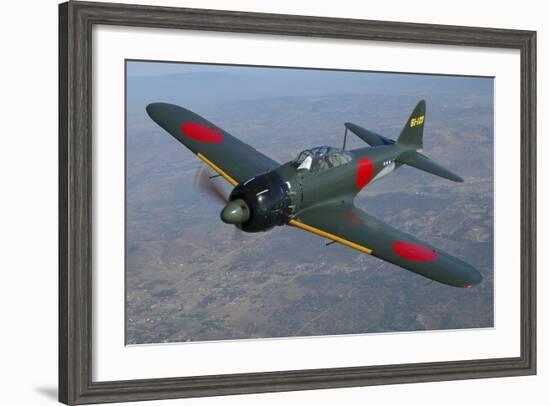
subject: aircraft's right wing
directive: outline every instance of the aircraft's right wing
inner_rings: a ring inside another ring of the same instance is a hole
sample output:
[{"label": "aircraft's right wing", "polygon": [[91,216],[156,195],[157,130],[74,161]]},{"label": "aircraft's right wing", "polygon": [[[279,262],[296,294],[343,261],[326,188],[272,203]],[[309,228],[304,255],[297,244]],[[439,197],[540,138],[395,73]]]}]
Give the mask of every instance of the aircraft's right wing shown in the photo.
[{"label": "aircraft's right wing", "polygon": [[396,158],[397,162],[403,163],[432,174],[438,176],[448,179],[455,182],[465,182],[462,178],[449,170],[438,164],[424,155],[416,151],[412,150],[408,150]]},{"label": "aircraft's right wing", "polygon": [[152,103],[147,106],[146,110],[150,117],[160,126],[194,153],[202,160],[234,186],[239,183],[259,174],[278,167],[278,163],[195,113],[176,105],[165,103]]},{"label": "aircraft's right wing", "polygon": [[438,249],[390,226],[350,204],[333,205],[318,206],[299,213],[289,224],[332,240],[371,255],[439,282],[456,287],[469,287],[479,284],[482,278],[480,273],[469,264]]}]

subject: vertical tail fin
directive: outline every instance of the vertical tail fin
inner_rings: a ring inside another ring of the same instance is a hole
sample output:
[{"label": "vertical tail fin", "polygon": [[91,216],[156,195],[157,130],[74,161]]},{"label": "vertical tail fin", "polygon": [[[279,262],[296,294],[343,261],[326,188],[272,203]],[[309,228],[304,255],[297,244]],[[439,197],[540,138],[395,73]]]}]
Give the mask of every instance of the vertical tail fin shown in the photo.
[{"label": "vertical tail fin", "polygon": [[424,100],[420,100],[414,109],[404,126],[397,141],[397,144],[418,150],[423,148],[423,133],[425,117],[426,104]]}]

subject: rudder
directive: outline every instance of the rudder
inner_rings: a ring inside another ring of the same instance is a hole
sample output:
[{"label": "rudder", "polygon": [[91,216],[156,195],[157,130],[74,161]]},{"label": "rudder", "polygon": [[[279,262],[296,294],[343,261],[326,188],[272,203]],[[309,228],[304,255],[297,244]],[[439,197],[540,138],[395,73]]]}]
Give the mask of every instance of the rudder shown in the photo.
[{"label": "rudder", "polygon": [[404,126],[397,141],[398,144],[407,147],[413,148],[420,151],[423,147],[423,132],[425,120],[425,116],[426,104],[424,100],[420,100],[414,109]]}]

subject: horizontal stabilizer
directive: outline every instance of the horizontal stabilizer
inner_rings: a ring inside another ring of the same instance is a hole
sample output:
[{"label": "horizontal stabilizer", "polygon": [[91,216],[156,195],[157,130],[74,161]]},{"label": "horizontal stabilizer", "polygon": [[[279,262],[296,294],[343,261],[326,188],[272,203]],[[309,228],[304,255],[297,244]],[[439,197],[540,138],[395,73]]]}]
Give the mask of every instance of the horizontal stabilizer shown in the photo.
[{"label": "horizontal stabilizer", "polygon": [[417,151],[409,150],[400,155],[396,160],[396,161],[416,168],[441,177],[448,179],[455,182],[463,182],[464,180],[459,176],[428,158]]},{"label": "horizontal stabilizer", "polygon": [[368,144],[372,146],[387,145],[391,145],[395,143],[394,141],[383,136],[375,133],[362,127],[352,123],[346,122],[345,124],[346,128],[356,135]]}]

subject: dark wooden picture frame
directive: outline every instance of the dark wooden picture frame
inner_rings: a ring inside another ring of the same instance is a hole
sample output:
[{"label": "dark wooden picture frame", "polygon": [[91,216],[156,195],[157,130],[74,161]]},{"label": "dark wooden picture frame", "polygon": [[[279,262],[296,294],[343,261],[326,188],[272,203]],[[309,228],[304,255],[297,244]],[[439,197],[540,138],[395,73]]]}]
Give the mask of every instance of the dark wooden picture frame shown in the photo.
[{"label": "dark wooden picture frame", "polygon": [[[155,7],[102,3],[70,2],[59,5],[59,401],[68,404],[78,404],[222,395],[434,381],[527,375],[536,374],[536,32],[512,30],[374,21],[192,9]],[[508,358],[325,369],[121,381],[93,382],[92,375],[92,220],[92,27],[96,24],[299,36],[518,49],[521,56],[521,297],[521,352],[518,358]]]}]

